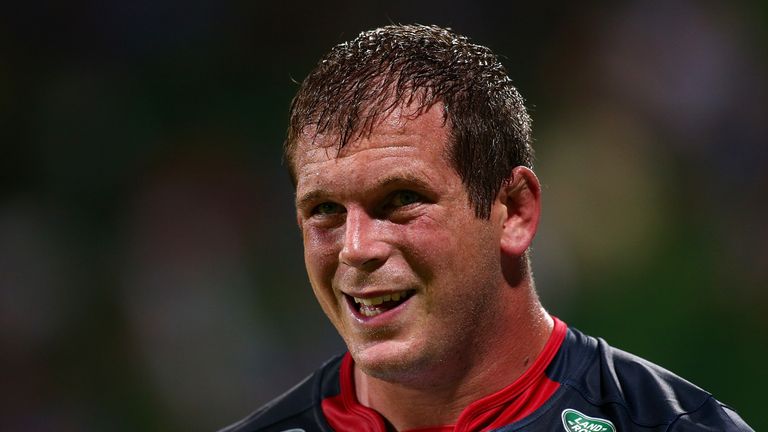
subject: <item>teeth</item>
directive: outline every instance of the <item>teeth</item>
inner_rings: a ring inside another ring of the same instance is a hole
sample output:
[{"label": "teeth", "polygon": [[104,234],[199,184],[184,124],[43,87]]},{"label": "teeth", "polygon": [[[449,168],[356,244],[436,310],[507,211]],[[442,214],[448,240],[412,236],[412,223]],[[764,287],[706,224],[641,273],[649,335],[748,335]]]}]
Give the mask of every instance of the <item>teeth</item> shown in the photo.
[{"label": "teeth", "polygon": [[[355,303],[362,304],[366,306],[376,306],[388,301],[398,301],[404,299],[408,296],[408,292],[402,292],[396,293],[388,294],[376,297],[368,298],[363,298],[353,297]],[[364,307],[362,310],[366,310]],[[366,316],[372,316],[371,314]]]},{"label": "teeth", "polygon": [[376,309],[361,308],[361,313],[365,316],[370,317],[375,316],[382,313],[383,311]]}]

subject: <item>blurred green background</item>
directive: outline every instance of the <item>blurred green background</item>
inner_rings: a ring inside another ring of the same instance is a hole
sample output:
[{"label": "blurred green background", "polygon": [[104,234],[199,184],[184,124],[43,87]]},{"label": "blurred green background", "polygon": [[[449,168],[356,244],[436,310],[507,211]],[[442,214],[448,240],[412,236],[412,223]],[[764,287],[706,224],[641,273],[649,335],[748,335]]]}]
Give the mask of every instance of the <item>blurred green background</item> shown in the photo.
[{"label": "blurred green background", "polygon": [[533,112],[538,172],[544,186],[544,219],[533,250],[537,285],[547,309],[569,324],[658,363],[700,385],[737,409],[756,430],[767,429],[762,391],[767,387],[768,327],[768,153],[767,6],[765,2],[565,2],[532,3],[448,1],[332,2],[203,2],[142,0],[134,1],[11,2],[0,16],[0,425],[2,431],[210,431],[238,419],[287,388],[343,346],[315,304],[305,275],[289,180],[279,161],[289,102],[299,82],[326,50],[364,30],[393,22],[447,25],[498,52]]}]

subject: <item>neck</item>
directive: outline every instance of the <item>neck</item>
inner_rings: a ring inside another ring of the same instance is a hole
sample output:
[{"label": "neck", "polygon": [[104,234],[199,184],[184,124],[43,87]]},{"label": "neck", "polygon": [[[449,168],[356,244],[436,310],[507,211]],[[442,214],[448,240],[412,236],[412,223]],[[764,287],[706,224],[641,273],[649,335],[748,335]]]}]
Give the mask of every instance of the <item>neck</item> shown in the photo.
[{"label": "neck", "polygon": [[435,368],[442,372],[434,375],[428,380],[404,383],[387,381],[367,375],[356,366],[354,370],[355,392],[360,403],[376,410],[388,421],[395,430],[404,430],[454,424],[465,407],[476,400],[506,387],[522,375],[543,349],[552,331],[553,320],[540,305],[534,290],[527,290],[526,298],[507,299],[511,309],[504,311],[498,319],[490,320],[492,327],[482,333],[483,337],[476,338],[469,358],[463,358],[455,362],[461,367],[449,368],[440,365]]}]

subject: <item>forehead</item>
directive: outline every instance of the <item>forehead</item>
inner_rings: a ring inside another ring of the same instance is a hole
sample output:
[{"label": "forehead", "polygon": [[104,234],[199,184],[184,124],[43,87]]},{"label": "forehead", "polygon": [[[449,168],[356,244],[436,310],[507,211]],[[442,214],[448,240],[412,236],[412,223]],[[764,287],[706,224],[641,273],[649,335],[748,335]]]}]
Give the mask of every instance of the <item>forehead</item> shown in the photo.
[{"label": "forehead", "polygon": [[[359,136],[353,134],[354,138],[339,149],[339,136],[335,134],[316,134],[312,128],[307,128],[297,141],[293,161],[296,174],[299,177],[314,165],[335,160],[360,160],[372,158],[385,158],[389,155],[403,155],[409,153],[417,154],[430,153],[444,158],[447,154],[450,129],[446,121],[442,104],[438,102],[419,114],[416,108],[404,107],[396,107],[380,118],[370,131]],[[366,157],[360,157],[364,152]]]}]

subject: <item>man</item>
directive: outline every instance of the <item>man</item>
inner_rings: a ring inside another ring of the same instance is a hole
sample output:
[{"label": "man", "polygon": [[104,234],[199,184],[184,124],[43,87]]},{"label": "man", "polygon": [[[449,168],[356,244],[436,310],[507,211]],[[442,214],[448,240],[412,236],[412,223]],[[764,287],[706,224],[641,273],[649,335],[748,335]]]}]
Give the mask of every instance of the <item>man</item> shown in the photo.
[{"label": "man", "polygon": [[736,413],[699,388],[661,368],[566,326],[543,309],[535,292],[528,251],[539,222],[541,186],[532,168],[530,120],[521,98],[496,57],[488,49],[441,28],[415,25],[386,27],[360,34],[355,40],[336,46],[306,78],[292,104],[285,158],[296,188],[297,220],[303,236],[307,274],[320,305],[346,343],[349,353],[331,360],[295,388],[226,430],[233,431],[621,431],[751,430]]}]

